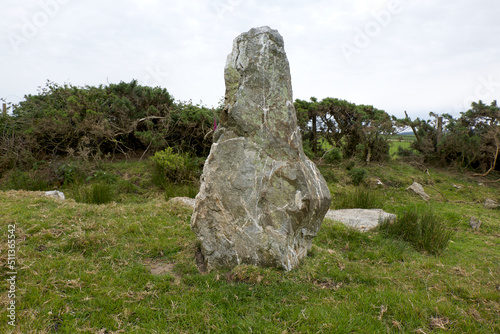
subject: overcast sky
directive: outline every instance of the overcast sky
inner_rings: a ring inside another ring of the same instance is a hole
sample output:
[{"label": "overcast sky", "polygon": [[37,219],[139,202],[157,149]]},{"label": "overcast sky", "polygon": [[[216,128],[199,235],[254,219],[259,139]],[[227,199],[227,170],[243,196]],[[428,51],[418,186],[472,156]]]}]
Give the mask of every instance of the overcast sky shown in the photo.
[{"label": "overcast sky", "polygon": [[294,99],[335,97],[359,104],[369,104],[401,118],[406,109],[411,117],[427,117],[430,111],[458,116],[470,106],[470,102],[481,99],[488,103],[500,97],[500,0],[307,0],[46,0],[2,0],[0,26],[0,97],[17,104],[25,94],[33,94],[49,80],[60,84],[69,83],[79,86],[126,82],[136,79],[143,85],[164,87],[177,99],[215,107],[224,95],[223,71],[227,55],[231,52],[233,39],[250,28],[266,25],[278,30],[283,37],[291,70]]}]

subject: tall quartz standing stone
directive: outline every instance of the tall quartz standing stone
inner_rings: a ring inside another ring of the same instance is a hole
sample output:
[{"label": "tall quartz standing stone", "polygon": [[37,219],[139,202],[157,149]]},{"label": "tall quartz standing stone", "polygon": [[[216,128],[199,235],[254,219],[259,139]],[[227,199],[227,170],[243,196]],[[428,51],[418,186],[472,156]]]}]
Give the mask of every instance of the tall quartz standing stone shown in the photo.
[{"label": "tall quartz standing stone", "polygon": [[304,155],[300,131],[297,125],[296,113],[292,101],[292,89],[289,65],[284,49],[283,38],[278,32],[267,27],[259,27],[242,34],[234,40],[232,53],[228,56],[224,74],[226,87],[225,108],[222,113],[220,124],[215,133],[211,151],[205,163],[200,187],[191,221],[191,226],[201,244],[203,260],[209,270],[218,267],[233,267],[240,264],[279,267],[289,270],[295,267],[311,247],[312,238],[316,235],[332,200],[326,182],[314,164]]}]

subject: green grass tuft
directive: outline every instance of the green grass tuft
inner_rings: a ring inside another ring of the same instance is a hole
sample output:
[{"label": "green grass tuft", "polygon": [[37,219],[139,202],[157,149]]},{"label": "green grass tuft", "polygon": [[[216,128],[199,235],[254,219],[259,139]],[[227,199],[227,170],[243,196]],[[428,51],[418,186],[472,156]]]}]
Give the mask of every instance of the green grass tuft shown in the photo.
[{"label": "green grass tuft", "polygon": [[107,184],[108,183],[98,182],[100,183],[95,183],[90,186],[77,189],[75,193],[75,199],[77,202],[91,204],[104,204],[109,203],[113,201],[115,197],[115,191],[113,185]]},{"label": "green grass tuft", "polygon": [[373,190],[367,188],[361,187],[348,192],[344,192],[337,194],[338,200],[336,200],[334,205],[336,209],[352,209],[354,208],[365,209],[382,208],[383,204],[383,195],[379,191]]},{"label": "green grass tuft", "polygon": [[398,216],[395,222],[386,221],[379,226],[379,230],[384,234],[388,236],[398,238],[408,242],[414,246],[418,251],[425,251],[434,255],[438,255],[442,253],[447,246],[453,234],[453,232],[447,228],[442,219],[429,209],[425,208],[419,208],[415,207],[405,211],[402,215]]},{"label": "green grass tuft", "polygon": [[197,184],[193,183],[186,183],[178,184],[170,183],[166,183],[165,186],[165,198],[167,201],[171,198],[176,197],[184,197],[195,198],[199,190],[199,186]]}]

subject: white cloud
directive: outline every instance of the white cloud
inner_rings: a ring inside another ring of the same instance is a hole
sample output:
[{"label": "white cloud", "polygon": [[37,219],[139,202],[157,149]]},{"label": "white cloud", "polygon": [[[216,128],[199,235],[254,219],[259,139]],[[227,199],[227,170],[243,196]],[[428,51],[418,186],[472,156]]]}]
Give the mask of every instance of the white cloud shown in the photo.
[{"label": "white cloud", "polygon": [[[105,1],[43,0],[39,1],[4,0],[2,7],[6,15],[0,25],[0,96],[16,102],[26,93],[32,93],[48,79],[61,83],[68,82],[78,85],[96,85],[136,78],[145,84],[164,86],[175,98],[216,105],[224,92],[223,67],[235,36],[253,27],[267,25],[278,30],[283,35],[292,73],[294,96],[302,99],[332,97],[344,98],[356,103],[372,104],[400,117],[405,110],[424,118],[429,111],[457,113],[464,110],[464,99],[476,95],[481,79],[493,75],[500,83],[500,47],[493,38],[500,28],[497,16],[500,6],[496,0],[457,1],[399,0],[400,9],[389,16],[384,16],[397,0],[357,0],[348,2],[284,0],[261,1],[251,0],[202,0],[170,1],[148,0]],[[341,44],[359,45],[367,31],[369,39],[348,61],[341,48]],[[9,38],[13,33],[24,38],[15,51]],[[500,88],[495,87],[490,94],[478,94],[490,100],[500,97]]]}]

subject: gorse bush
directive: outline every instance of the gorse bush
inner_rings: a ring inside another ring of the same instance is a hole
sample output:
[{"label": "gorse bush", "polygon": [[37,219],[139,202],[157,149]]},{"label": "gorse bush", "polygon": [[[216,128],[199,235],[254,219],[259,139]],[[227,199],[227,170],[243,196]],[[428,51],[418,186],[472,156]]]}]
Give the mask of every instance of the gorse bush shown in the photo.
[{"label": "gorse bush", "polygon": [[420,153],[426,162],[441,165],[455,165],[473,169],[487,173],[493,170],[500,170],[500,109],[495,99],[489,106],[480,101],[471,103],[471,108],[456,119],[448,114],[438,115],[433,112],[428,114],[435,119],[424,120],[418,118],[411,120],[407,114],[405,119],[395,119],[395,125],[401,129],[411,127],[416,139],[410,146]]},{"label": "gorse bush", "polygon": [[391,117],[384,111],[369,105],[357,105],[344,100],[329,97],[319,101],[313,97],[308,101],[296,99],[294,103],[297,114],[298,124],[308,145],[315,154],[320,153],[321,149],[318,144],[323,140],[333,146],[341,147],[344,159],[356,156],[360,159],[367,162],[378,160],[386,160],[389,149],[387,141],[389,137],[395,130]]},{"label": "gorse bush", "polygon": [[154,184],[163,188],[169,183],[180,183],[184,181],[192,181],[197,179],[198,168],[196,159],[190,157],[188,153],[175,153],[171,147],[169,147],[165,150],[156,152],[154,156],[150,158],[153,165],[153,171],[152,176]]},{"label": "gorse bush", "polygon": [[407,210],[403,214],[398,216],[394,222],[385,221],[379,225],[379,229],[384,235],[404,240],[408,242],[416,249],[420,251],[425,251],[434,255],[439,255],[447,246],[453,234],[436,214],[428,208],[424,208],[420,209],[415,207]]},{"label": "gorse bush", "polygon": [[99,161],[104,157],[118,154],[129,155],[152,153],[170,146],[197,156],[207,156],[212,143],[212,136],[207,136],[213,129],[213,121],[219,111],[190,103],[174,102],[173,98],[164,88],[141,86],[134,80],[129,83],[122,82],[108,85],[77,87],[68,84],[60,85],[49,82],[35,95],[27,95],[24,100],[12,107],[12,116],[0,116],[0,173],[6,170],[17,168],[27,169],[37,160],[53,160],[66,157],[71,157],[81,161],[92,160]]},{"label": "gorse bush", "polygon": [[342,161],[342,153],[340,148],[335,148],[337,147],[330,149],[323,157],[323,161],[326,163],[330,164],[339,163]]},{"label": "gorse bush", "polygon": [[355,186],[359,186],[364,181],[366,174],[366,170],[363,168],[353,168],[349,170],[349,176],[351,177],[351,181]]}]

